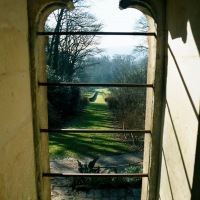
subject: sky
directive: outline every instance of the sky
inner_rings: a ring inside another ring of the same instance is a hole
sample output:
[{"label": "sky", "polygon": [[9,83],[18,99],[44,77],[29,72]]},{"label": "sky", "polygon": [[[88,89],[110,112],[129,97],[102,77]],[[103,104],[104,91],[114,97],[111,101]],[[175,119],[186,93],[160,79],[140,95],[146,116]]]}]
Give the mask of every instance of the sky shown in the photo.
[{"label": "sky", "polygon": [[[99,19],[104,25],[103,31],[129,32],[133,32],[134,30],[134,25],[137,20],[143,15],[140,11],[136,10],[137,9],[129,8],[124,10],[120,10],[119,7],[119,0],[88,0],[91,4],[91,13],[95,15],[97,19]],[[107,54],[111,56],[115,54],[129,54],[132,52],[133,46],[138,44],[138,38],[134,38],[134,36],[102,36],[100,47],[106,50],[105,54]]]},{"label": "sky", "polygon": [[118,6],[119,4],[119,0],[89,0],[89,1],[91,4],[91,13],[93,13],[98,19],[102,20],[105,25],[104,31],[133,31],[133,26],[134,24],[143,14],[139,11],[135,9],[131,8],[120,10]]},{"label": "sky", "polygon": [[[119,9],[119,0],[86,0],[86,3],[90,5],[90,10],[89,12],[96,17],[99,21],[103,23],[104,27],[101,31],[112,32],[131,32],[135,31],[134,28],[134,24],[144,15],[138,10],[133,8],[129,8],[122,10]],[[138,45],[142,39],[141,37],[137,36],[102,36],[100,41],[101,41],[99,48],[105,49],[103,54],[106,55],[112,56],[116,54],[131,54],[134,46]],[[53,22],[50,16],[50,23],[54,24],[53,23]]]}]

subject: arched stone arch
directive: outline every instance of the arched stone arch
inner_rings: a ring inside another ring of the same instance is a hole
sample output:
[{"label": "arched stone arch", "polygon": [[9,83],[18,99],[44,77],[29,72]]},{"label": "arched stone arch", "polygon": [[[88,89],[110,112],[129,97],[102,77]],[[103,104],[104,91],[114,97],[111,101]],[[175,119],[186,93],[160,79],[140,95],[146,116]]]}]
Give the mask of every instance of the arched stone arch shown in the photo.
[{"label": "arched stone arch", "polygon": [[139,10],[144,14],[152,17],[155,18],[155,13],[151,6],[148,2],[140,0],[120,0],[119,7],[121,9],[131,8],[135,8]]},{"label": "arched stone arch", "polygon": [[45,5],[41,5],[41,9],[39,11],[37,16],[36,17],[36,23],[38,23],[38,31],[44,31],[41,29],[44,29],[44,25],[48,16],[54,11],[58,9],[64,8],[62,9],[72,10],[74,9],[74,5],[72,0],[65,1],[63,0],[58,0],[56,1],[48,1],[50,2],[43,4]]}]

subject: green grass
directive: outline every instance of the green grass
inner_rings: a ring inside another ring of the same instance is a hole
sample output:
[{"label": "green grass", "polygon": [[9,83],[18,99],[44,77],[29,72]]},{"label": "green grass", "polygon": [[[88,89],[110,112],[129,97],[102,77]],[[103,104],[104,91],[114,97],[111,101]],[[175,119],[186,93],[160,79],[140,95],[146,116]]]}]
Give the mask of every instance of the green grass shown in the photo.
[{"label": "green grass", "polygon": [[[63,134],[50,134],[49,138],[50,150],[50,156],[53,158],[74,157],[76,158],[93,157],[97,155],[107,155],[116,154],[129,151],[131,150],[123,143],[118,140],[117,139],[114,134],[109,133],[101,134],[103,133],[88,134],[90,133],[84,134],[79,133]],[[78,115],[69,122],[65,128],[84,129],[112,129],[112,119],[106,103],[105,102],[101,94],[99,94],[95,102],[91,102],[83,112]]]}]

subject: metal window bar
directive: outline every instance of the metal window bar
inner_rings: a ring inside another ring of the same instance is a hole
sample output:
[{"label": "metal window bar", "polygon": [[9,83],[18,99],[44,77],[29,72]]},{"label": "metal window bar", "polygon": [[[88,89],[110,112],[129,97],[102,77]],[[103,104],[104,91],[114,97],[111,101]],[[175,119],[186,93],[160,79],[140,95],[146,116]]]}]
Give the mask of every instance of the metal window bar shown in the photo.
[{"label": "metal window bar", "polygon": [[95,173],[97,174],[87,173],[43,173],[43,177],[133,177],[131,178],[138,177],[148,177],[148,174],[146,173],[128,174],[123,174],[125,173],[117,174],[103,174]]},{"label": "metal window bar", "polygon": [[44,82],[38,82],[38,85],[41,86],[78,86],[87,87],[91,87],[95,86],[96,87],[101,87],[99,86],[104,87],[141,87],[152,88],[155,86],[152,84],[146,84],[130,83],[81,83],[65,82],[48,82],[50,83]]},{"label": "metal window bar", "polygon": [[149,130],[124,130],[120,129],[106,130],[87,129],[40,129],[40,132],[43,133],[55,134],[64,133],[91,133],[95,134],[96,133],[117,133],[115,134],[120,133],[139,133],[143,134],[146,133],[150,133],[151,135],[151,131]]},{"label": "metal window bar", "polygon": [[39,36],[50,35],[111,35],[115,36],[113,35],[126,36],[152,36],[156,37],[156,33],[154,32],[82,32],[84,31],[78,32],[79,31],[75,32],[37,32],[38,37]]},{"label": "metal window bar", "polygon": [[[156,33],[154,32],[103,32],[37,32],[37,35],[43,36],[50,35],[119,35],[124,36],[122,35],[129,36],[152,36],[156,37]],[[43,177],[148,177],[148,174],[143,173],[133,174],[97,174],[69,173],[43,173]],[[76,133],[151,133],[151,131],[149,130],[92,130],[84,129],[86,130],[80,129],[50,129],[41,129],[41,132],[55,133],[56,132],[63,133],[67,133],[71,132]],[[102,84],[92,83],[44,83],[40,82],[38,86],[99,86],[120,87],[148,87],[153,88],[153,84],[123,84],[119,83],[119,84],[115,83],[113,84],[106,83]]]}]

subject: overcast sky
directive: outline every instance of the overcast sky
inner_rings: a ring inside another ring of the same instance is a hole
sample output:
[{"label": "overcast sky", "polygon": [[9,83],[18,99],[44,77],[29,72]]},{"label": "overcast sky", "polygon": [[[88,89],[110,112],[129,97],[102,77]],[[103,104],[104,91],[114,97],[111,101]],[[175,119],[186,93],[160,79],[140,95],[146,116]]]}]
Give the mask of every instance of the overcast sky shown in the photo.
[{"label": "overcast sky", "polygon": [[[90,4],[90,11],[98,20],[104,24],[104,27],[102,31],[119,32],[133,32],[134,30],[134,25],[137,20],[143,15],[140,11],[136,10],[137,9],[129,8],[124,10],[120,10],[119,7],[119,0],[86,0],[86,4]],[[99,47],[104,49],[105,51],[104,55],[109,55],[111,56],[115,54],[131,54],[132,51],[135,45],[139,44],[138,43],[141,39],[141,37],[135,36],[102,36],[101,43]],[[50,18],[54,18],[55,17],[50,15],[48,24],[49,23],[54,24],[54,20]]]},{"label": "overcast sky", "polygon": [[[140,11],[136,10],[137,9],[129,8],[124,10],[120,10],[118,6],[119,4],[119,0],[89,0],[91,3],[91,13],[95,15],[104,25],[104,29],[101,31],[114,31],[121,32],[119,31],[126,32],[130,32],[134,31],[134,25],[137,20],[143,15]],[[135,37],[133,36],[103,36],[102,38],[102,42],[100,46],[101,48],[105,48],[107,53],[108,54],[112,56],[114,54],[130,54],[132,50],[134,45],[136,45],[138,40],[133,38]]]},{"label": "overcast sky", "polygon": [[89,0],[90,3],[91,1],[91,12],[99,19],[103,22],[105,26],[104,30],[107,31],[133,31],[133,28],[135,21],[139,19],[142,15],[142,13],[136,9],[130,8],[124,10],[120,10],[118,7],[119,3],[119,0]]}]

